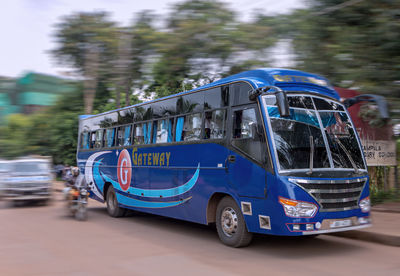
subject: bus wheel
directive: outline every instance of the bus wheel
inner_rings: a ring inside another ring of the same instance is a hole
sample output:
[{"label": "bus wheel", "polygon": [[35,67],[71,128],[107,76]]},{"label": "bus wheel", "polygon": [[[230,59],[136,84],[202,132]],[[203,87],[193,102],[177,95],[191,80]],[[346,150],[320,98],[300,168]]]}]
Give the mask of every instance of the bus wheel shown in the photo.
[{"label": "bus wheel", "polygon": [[113,217],[120,217],[124,215],[125,211],[126,210],[118,206],[118,203],[114,188],[111,185],[107,191],[106,202],[108,214]]},{"label": "bus wheel", "polygon": [[225,197],[218,203],[216,217],[216,226],[219,237],[222,242],[226,245],[233,247],[242,247],[246,246],[251,242],[252,238],[252,234],[248,232],[243,216],[236,202],[229,196]]}]

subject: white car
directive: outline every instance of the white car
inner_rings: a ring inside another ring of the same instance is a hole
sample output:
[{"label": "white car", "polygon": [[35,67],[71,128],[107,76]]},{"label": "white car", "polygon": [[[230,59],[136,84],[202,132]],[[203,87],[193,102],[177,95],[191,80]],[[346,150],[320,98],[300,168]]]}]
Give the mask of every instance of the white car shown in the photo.
[{"label": "white car", "polygon": [[53,177],[51,170],[51,161],[49,158],[41,157],[26,157],[7,162],[7,171],[2,178],[2,185],[0,186],[2,199],[16,202],[19,201],[25,201],[30,200],[46,202],[51,198],[51,188]]}]

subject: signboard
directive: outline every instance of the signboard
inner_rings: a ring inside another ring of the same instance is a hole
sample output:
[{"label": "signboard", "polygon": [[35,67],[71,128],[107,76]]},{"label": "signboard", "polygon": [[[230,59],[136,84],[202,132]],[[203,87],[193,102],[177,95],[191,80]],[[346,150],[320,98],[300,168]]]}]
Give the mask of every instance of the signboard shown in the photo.
[{"label": "signboard", "polygon": [[362,140],[363,149],[367,164],[367,166],[396,166],[397,162],[396,161],[396,141],[392,140],[386,141],[388,140]]}]

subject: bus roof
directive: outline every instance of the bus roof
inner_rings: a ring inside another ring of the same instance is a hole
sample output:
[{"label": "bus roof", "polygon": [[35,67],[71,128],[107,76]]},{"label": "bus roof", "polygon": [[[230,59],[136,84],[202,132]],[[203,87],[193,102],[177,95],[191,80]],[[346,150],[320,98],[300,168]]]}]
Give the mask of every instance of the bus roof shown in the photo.
[{"label": "bus roof", "polygon": [[157,99],[110,111],[94,115],[83,115],[79,116],[80,120],[96,116],[107,114],[111,112],[120,111],[145,104],[156,102],[166,99],[218,86],[231,83],[237,81],[244,81],[250,83],[255,88],[266,86],[277,86],[287,91],[307,91],[319,93],[330,97],[338,99],[340,98],[338,94],[325,78],[318,75],[296,70],[277,68],[262,68],[254,70],[245,71],[219,80],[206,85],[201,86],[191,90],[178,93],[172,95]]}]

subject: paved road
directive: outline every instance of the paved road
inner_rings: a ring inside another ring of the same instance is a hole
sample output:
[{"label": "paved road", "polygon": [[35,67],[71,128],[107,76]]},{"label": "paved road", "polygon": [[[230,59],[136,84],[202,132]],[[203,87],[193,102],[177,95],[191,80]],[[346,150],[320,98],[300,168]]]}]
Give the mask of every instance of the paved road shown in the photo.
[{"label": "paved road", "polygon": [[67,216],[63,204],[59,199],[49,206],[26,206],[14,208],[9,207],[4,203],[0,203],[0,275],[175,275],[205,276],[218,275],[308,275],[400,275],[400,252],[399,248],[329,236],[321,236],[312,240],[306,240],[260,236],[255,238],[252,245],[246,248],[235,249],[224,246],[219,241],[213,228],[156,216],[142,214],[116,219],[108,216],[103,205],[90,200],[89,219],[85,222],[79,222]]}]

